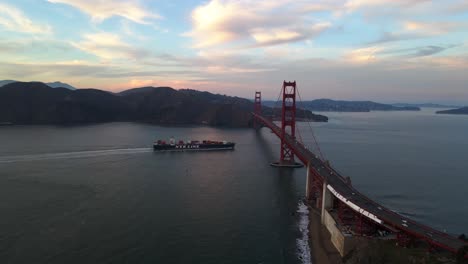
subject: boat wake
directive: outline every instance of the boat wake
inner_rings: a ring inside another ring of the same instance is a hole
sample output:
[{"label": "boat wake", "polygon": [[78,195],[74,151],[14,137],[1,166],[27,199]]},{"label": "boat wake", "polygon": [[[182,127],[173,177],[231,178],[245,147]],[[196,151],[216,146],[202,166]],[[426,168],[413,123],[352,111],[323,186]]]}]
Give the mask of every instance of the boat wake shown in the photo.
[{"label": "boat wake", "polygon": [[126,148],[122,149],[97,150],[91,151],[82,151],[70,152],[54,153],[34,154],[26,155],[4,156],[0,156],[0,163],[26,162],[31,161],[51,160],[58,159],[64,159],[83,158],[103,156],[114,155],[135,154],[152,152],[152,148]]},{"label": "boat wake", "polygon": [[307,206],[301,201],[299,201],[297,212],[299,216],[299,220],[298,225],[301,237],[296,240],[298,250],[298,254],[299,258],[303,264],[312,264],[309,243],[308,229],[309,223],[309,211]]}]

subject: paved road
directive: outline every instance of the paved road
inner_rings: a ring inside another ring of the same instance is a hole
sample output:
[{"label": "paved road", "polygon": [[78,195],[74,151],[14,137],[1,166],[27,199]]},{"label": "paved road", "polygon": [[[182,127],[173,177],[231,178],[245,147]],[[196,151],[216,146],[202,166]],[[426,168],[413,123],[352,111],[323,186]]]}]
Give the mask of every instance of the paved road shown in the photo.
[{"label": "paved road", "polygon": [[[336,171],[332,168],[328,166],[314,154],[303,145],[291,137],[287,133],[284,138],[288,146],[293,150],[295,155],[305,164],[309,164],[325,181],[337,194],[350,205],[355,205],[354,209],[373,220],[378,224],[385,225],[389,225],[410,235],[418,238],[423,239],[432,244],[446,249],[455,252],[468,244],[455,237],[451,236],[447,234],[433,229],[396,213],[373,201],[359,192],[346,182],[344,178]],[[268,127],[280,138],[282,134],[281,128],[269,120],[257,114],[253,113],[254,117]],[[356,207],[360,207],[358,211]]]}]

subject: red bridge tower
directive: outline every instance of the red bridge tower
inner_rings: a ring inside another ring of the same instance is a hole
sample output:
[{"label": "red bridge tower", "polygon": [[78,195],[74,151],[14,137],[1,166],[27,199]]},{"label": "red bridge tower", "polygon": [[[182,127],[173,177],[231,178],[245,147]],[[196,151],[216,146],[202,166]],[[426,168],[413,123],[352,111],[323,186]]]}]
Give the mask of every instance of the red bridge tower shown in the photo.
[{"label": "red bridge tower", "polygon": [[283,167],[302,167],[302,164],[295,162],[293,150],[288,146],[284,137],[288,136],[295,140],[296,122],[296,82],[288,82],[284,81],[282,90],[283,96],[282,102],[281,127],[281,144],[280,161],[271,164],[272,166]]},{"label": "red bridge tower", "polygon": [[[254,109],[254,113],[260,115],[262,114],[261,107],[261,92],[257,91],[255,93]],[[253,125],[255,129],[257,129],[261,127],[259,123],[257,122],[255,118],[253,120]]]}]

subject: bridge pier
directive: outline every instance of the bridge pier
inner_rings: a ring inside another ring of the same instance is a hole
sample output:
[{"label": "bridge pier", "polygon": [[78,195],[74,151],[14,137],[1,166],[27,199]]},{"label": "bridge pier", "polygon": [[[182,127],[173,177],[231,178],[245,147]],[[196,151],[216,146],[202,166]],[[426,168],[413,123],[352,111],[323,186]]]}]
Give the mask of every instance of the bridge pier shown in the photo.
[{"label": "bridge pier", "polygon": [[333,206],[333,197],[334,197],[327,187],[327,183],[324,181],[323,185],[322,198],[321,218],[322,225],[323,224],[325,224],[325,215],[327,210],[332,208]]},{"label": "bridge pier", "polygon": [[310,169],[310,164],[307,164],[307,168],[306,185],[306,200],[309,201],[313,198],[312,183],[312,175]]},{"label": "bridge pier", "polygon": [[306,197],[307,201],[308,201],[315,204],[315,208],[321,210],[322,206],[323,186],[323,179],[313,167],[310,163],[307,167],[306,188]]}]

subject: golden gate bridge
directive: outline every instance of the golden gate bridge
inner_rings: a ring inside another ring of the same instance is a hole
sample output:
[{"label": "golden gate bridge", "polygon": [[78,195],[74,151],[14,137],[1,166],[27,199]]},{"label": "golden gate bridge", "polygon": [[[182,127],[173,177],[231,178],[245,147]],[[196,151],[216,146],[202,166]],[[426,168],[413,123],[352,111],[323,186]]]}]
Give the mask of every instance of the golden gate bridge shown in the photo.
[{"label": "golden gate bridge", "polygon": [[[281,117],[281,123],[279,127],[272,119],[262,115],[261,92],[255,92],[253,119],[255,128],[259,129],[263,126],[269,128],[280,140],[280,161],[271,164],[278,167],[298,167],[303,165],[307,167],[306,190],[306,198],[309,204],[320,211],[322,224],[327,225],[331,218],[343,229],[347,229],[347,232],[355,236],[372,236],[380,231],[393,235],[400,246],[407,246],[417,241],[424,243],[431,249],[443,249],[454,253],[463,254],[468,259],[468,243],[447,233],[436,230],[399,214],[372,200],[357,190],[352,186],[350,178],[343,176],[336,170],[323,158],[318,147],[319,157],[310,150],[296,136],[296,97],[298,93],[296,82],[288,82],[284,81],[280,95],[282,94]],[[337,249],[343,255],[347,249]],[[295,161],[296,156],[302,164]]]}]

